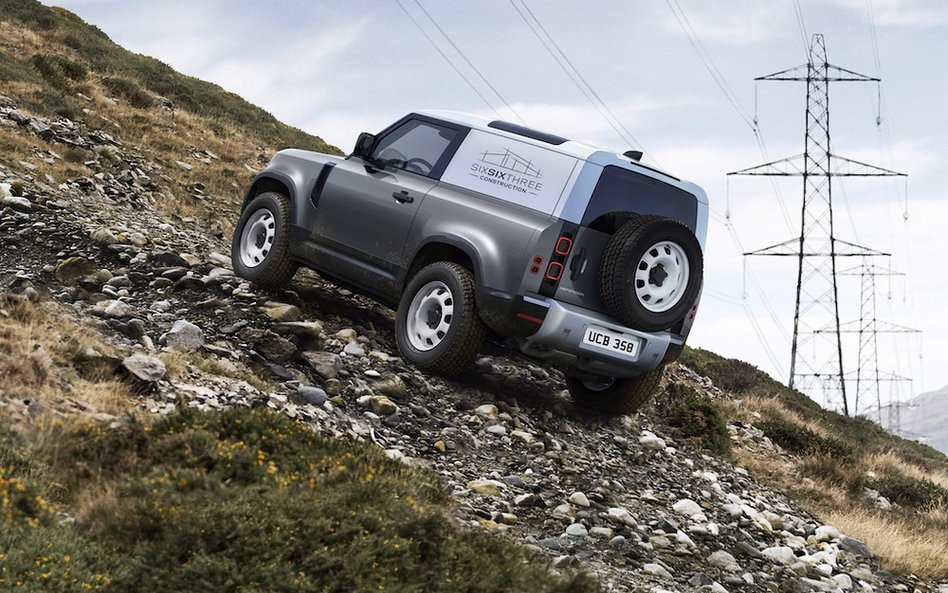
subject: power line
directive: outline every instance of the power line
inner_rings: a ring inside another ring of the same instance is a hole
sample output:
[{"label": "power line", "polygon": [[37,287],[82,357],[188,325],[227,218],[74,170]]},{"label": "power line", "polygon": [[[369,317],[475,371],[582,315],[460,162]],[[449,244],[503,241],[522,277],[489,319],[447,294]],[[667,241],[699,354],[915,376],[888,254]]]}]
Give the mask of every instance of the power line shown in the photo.
[{"label": "power line", "polygon": [[750,127],[752,131],[756,131],[756,127],[744,110],[739,104],[737,99],[727,82],[706,51],[684,12],[676,0],[665,0],[668,6],[683,32],[702,63],[714,81],[743,121]]},{"label": "power line", "polygon": [[[763,158],[769,161],[769,155],[759,125],[756,109],[756,85],[755,89],[755,110],[753,118],[749,119],[748,115],[741,105],[739,100],[709,53],[706,49],[677,0],[666,0],[666,4],[701,62],[725,97],[740,117],[750,128],[753,133],[760,152]],[[788,230],[793,231],[793,224],[783,196],[776,181],[772,179],[770,181],[782,215]]]},{"label": "power line", "polygon": [[434,48],[449,65],[464,81],[471,89],[498,118],[503,117],[497,110],[476,87],[468,78],[445,53],[404,6],[400,0],[395,0],[396,3]]},{"label": "power line", "polygon": [[487,79],[474,64],[470,61],[462,50],[453,42],[451,38],[442,28],[429,12],[423,6],[418,0],[414,0],[415,3],[461,57],[477,75],[491,90],[520,122],[526,125],[526,123],[513,107],[509,104],[503,96]]},{"label": "power line", "polygon": [[[513,0],[508,0],[511,5],[541,43],[545,49],[577,88],[597,110],[603,118],[623,141],[644,150],[644,146],[635,138],[606,104],[560,47],[525,1],[521,0],[521,3],[531,18],[530,20]],[[658,161],[652,157],[652,161]]]}]

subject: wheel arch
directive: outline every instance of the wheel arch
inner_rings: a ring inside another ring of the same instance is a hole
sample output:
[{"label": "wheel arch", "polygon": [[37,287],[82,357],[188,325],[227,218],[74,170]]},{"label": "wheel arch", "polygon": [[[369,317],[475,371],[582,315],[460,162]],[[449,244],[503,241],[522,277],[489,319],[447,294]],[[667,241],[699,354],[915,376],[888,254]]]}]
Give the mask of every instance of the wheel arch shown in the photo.
[{"label": "wheel arch", "polygon": [[276,192],[289,198],[291,205],[295,210],[297,194],[296,186],[291,177],[278,171],[264,171],[257,175],[254,179],[245,195],[241,208],[241,213],[255,197],[263,193],[270,192]]},{"label": "wheel arch", "polygon": [[430,238],[418,248],[413,256],[409,265],[404,274],[400,279],[398,285],[399,294],[405,286],[416,273],[428,264],[438,261],[450,261],[465,267],[472,271],[476,284],[480,277],[480,260],[473,245],[457,237],[443,236]]}]

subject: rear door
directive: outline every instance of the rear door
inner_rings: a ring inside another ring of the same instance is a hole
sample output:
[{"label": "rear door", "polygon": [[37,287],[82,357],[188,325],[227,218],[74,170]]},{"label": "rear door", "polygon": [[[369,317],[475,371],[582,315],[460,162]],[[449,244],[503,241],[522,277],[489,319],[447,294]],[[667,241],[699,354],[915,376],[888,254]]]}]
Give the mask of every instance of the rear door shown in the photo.
[{"label": "rear door", "polygon": [[375,275],[385,284],[391,282],[400,270],[406,267],[404,245],[412,223],[425,196],[435,186],[451,155],[463,138],[465,129],[419,116],[409,116],[379,135],[373,155],[381,169],[353,156],[335,166],[329,176],[319,199],[312,239],[343,264],[334,267],[343,278],[372,289],[374,281],[370,276]]}]

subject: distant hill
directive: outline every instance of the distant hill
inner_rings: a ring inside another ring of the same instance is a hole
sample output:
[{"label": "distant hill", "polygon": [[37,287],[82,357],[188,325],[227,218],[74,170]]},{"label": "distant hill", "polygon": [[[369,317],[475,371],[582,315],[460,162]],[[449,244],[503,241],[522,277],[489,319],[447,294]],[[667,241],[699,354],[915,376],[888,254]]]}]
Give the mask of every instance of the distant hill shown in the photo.
[{"label": "distant hill", "polygon": [[[948,385],[937,390],[924,393],[908,401],[901,404],[899,412],[900,428],[900,434],[911,439],[916,439],[930,446],[948,454]],[[887,427],[895,425],[896,418],[891,407],[884,407],[882,411],[882,424]]]}]

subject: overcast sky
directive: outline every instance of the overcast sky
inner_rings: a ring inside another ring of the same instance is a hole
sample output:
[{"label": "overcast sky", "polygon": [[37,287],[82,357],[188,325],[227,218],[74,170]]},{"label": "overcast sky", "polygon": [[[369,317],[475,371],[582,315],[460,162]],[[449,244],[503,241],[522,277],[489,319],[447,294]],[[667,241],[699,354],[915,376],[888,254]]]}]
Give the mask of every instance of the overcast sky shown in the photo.
[{"label": "overcast sky", "polygon": [[[349,151],[359,131],[376,131],[409,111],[426,108],[453,109],[523,121],[531,126],[622,152],[636,141],[649,161],[705,187],[714,211],[705,258],[705,296],[689,343],[753,363],[783,381],[788,379],[796,271],[792,258],[749,258],[745,263],[738,242],[748,251],[797,236],[803,187],[799,178],[780,179],[775,186],[767,178],[726,178],[725,173],[766,161],[749,123],[757,112],[763,148],[771,160],[804,152],[805,83],[754,82],[753,78],[805,63],[810,35],[824,34],[829,63],[882,79],[882,126],[876,124],[879,94],[875,83],[837,83],[830,86],[833,153],[909,174],[906,194],[904,179],[834,180],[837,236],[892,253],[891,268],[908,273],[907,280],[879,278],[878,318],[925,330],[924,337],[879,335],[879,368],[913,378],[912,384],[898,384],[900,399],[948,384],[948,314],[944,313],[947,206],[942,173],[948,148],[948,4],[942,0],[674,0],[585,2],[525,0],[537,32],[543,27],[620,124],[613,127],[557,63],[555,46],[541,43],[520,13],[530,17],[521,0],[453,1],[378,0],[237,2],[230,0],[54,0],[103,30],[125,48],[160,59],[182,72],[219,84],[297,126]],[[859,319],[859,277],[840,279],[840,314],[843,321]],[[846,370],[855,370],[858,348],[855,334],[844,340]],[[451,61],[441,55],[410,18],[414,19]],[[883,402],[894,392],[883,384]],[[729,212],[734,233],[723,224]]]}]

